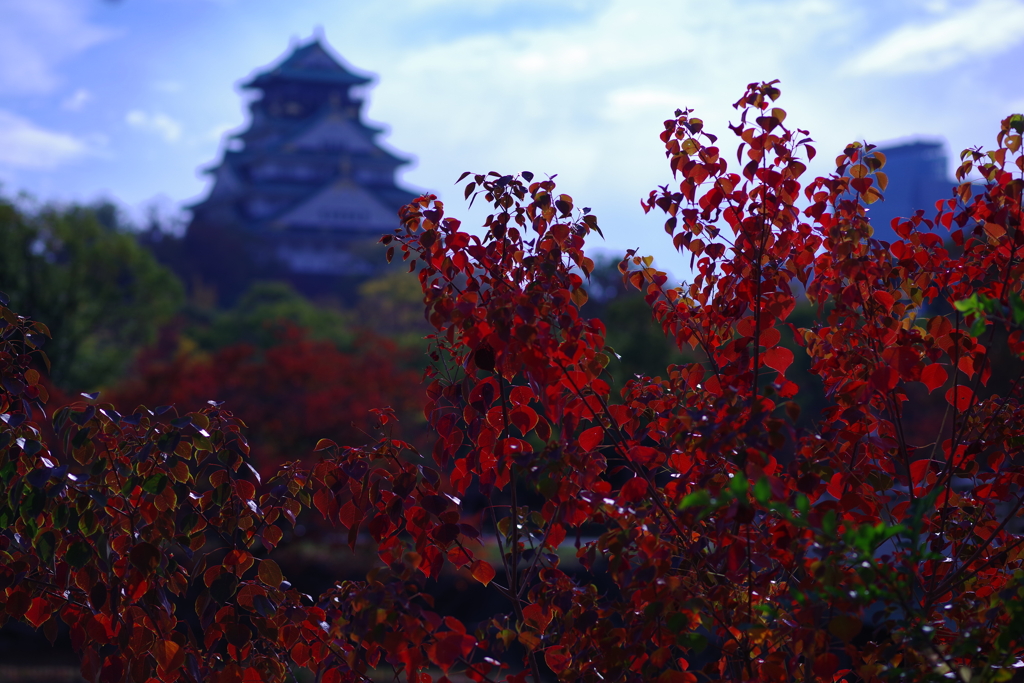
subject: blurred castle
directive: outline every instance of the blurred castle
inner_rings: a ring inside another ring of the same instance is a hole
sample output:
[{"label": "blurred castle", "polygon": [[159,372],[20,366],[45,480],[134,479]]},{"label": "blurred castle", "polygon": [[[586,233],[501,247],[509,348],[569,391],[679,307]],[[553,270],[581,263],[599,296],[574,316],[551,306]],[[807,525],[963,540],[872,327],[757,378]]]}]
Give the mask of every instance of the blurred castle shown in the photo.
[{"label": "blurred castle", "polygon": [[380,236],[398,226],[397,210],[417,195],[396,184],[395,172],[410,161],[386,151],[375,139],[383,131],[362,121],[363,94],[359,91],[373,79],[350,71],[319,38],[293,49],[278,65],[258,73],[240,87],[262,94],[250,104],[251,126],[231,139],[221,161],[205,171],[214,179],[208,197],[188,208],[194,213],[185,237],[180,268],[191,286],[212,290],[221,301],[235,299],[253,279],[285,279],[309,296],[328,295],[346,299],[352,295],[356,286],[383,266],[383,253],[373,246]]}]

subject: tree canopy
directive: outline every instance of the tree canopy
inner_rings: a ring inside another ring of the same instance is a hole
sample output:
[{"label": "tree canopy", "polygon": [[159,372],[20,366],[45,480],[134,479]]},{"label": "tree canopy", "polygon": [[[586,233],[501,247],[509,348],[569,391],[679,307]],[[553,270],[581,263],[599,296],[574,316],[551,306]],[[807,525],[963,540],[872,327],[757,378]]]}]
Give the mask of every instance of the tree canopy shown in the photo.
[{"label": "tree canopy", "polygon": [[114,206],[105,203],[95,207],[46,205],[40,207],[0,199],[0,290],[9,295],[13,309],[47,325],[53,336],[45,350],[51,364],[50,377],[53,382],[72,391],[90,391],[118,377],[129,365],[136,349],[155,340],[157,330],[178,310],[184,293],[176,277],[154,259],[116,219]]}]

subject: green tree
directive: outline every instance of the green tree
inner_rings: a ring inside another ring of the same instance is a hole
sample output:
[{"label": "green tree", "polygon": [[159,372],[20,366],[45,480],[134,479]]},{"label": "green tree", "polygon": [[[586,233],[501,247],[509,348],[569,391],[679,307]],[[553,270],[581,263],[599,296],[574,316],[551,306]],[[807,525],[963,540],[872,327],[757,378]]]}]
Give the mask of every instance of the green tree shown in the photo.
[{"label": "green tree", "polygon": [[250,286],[233,307],[223,311],[191,309],[192,323],[185,332],[204,350],[211,351],[240,343],[249,343],[263,350],[279,343],[281,326],[288,323],[306,331],[311,339],[333,342],[340,349],[351,348],[355,338],[350,314],[336,307],[318,305],[310,301],[285,281],[258,281]]},{"label": "green tree", "polygon": [[182,301],[182,286],[171,272],[157,263],[126,229],[109,203],[93,206],[44,204],[40,207],[0,197],[0,289],[8,294],[18,311],[46,324],[54,335],[45,350],[52,364],[51,378],[58,386],[71,391],[91,390],[110,382],[125,370],[136,349],[152,340],[159,326],[172,316]]}]

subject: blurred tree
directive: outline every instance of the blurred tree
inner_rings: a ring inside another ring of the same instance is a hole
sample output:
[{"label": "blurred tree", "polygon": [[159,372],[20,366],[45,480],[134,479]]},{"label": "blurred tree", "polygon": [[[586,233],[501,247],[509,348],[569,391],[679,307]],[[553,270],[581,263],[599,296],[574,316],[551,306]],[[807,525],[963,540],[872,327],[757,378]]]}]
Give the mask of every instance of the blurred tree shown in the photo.
[{"label": "blurred tree", "polygon": [[151,407],[172,404],[183,410],[202,410],[210,400],[227,402],[250,429],[255,465],[267,473],[286,461],[301,458],[309,454],[319,438],[327,435],[342,442],[359,443],[373,430],[374,419],[369,407],[389,406],[403,419],[406,439],[423,430],[424,421],[419,410],[424,393],[420,372],[403,368],[411,363],[393,341],[368,332],[353,335],[345,351],[329,340],[312,338],[308,329],[300,328],[287,318],[265,319],[260,333],[275,340],[260,348],[245,342],[233,343],[209,352],[197,351],[167,327],[160,342],[139,354],[130,376],[104,394],[104,398],[129,413],[142,403]]},{"label": "blurred tree", "polygon": [[190,321],[185,332],[203,350],[212,351],[243,342],[264,350],[278,343],[280,339],[279,330],[285,322],[302,329],[310,339],[331,342],[340,349],[349,349],[354,342],[353,319],[351,314],[337,307],[313,303],[287,283],[279,281],[263,281],[252,284],[232,308],[223,311],[189,308]]},{"label": "blurred tree", "polygon": [[614,389],[621,390],[627,380],[637,375],[662,375],[668,365],[694,361],[692,355],[681,352],[672,340],[668,339],[653,315],[642,294],[634,289],[626,289],[617,266],[621,259],[621,255],[612,258],[607,256],[599,257],[586,285],[589,298],[585,306],[586,313],[605,321],[607,328],[607,342],[617,355],[610,360],[607,370]]},{"label": "blurred tree", "polygon": [[115,379],[128,367],[135,349],[153,340],[159,326],[170,318],[182,302],[182,288],[178,280],[135,241],[112,203],[105,202],[92,206],[46,204],[37,206],[0,197],[0,291],[6,292],[20,312],[46,324],[54,335],[46,350],[52,364],[51,379],[57,386],[71,391],[92,390]]},{"label": "blurred tree", "polygon": [[424,337],[432,331],[423,314],[423,296],[417,276],[403,270],[391,269],[384,275],[364,282],[359,289],[359,302],[356,309],[359,315],[360,324],[378,334],[387,336],[404,348],[426,349]]}]

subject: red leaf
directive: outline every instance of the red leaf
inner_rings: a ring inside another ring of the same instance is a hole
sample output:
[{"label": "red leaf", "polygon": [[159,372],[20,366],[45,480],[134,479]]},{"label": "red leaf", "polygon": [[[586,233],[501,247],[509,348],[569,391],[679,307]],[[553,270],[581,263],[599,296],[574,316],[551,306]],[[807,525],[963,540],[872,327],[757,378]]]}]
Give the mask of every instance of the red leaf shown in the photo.
[{"label": "red leaf", "polygon": [[552,549],[557,548],[564,540],[566,536],[566,529],[560,524],[553,524],[550,528],[547,534],[545,542],[545,546]]},{"label": "red leaf", "polygon": [[526,406],[520,406],[509,413],[510,422],[519,429],[524,436],[528,434],[538,423],[538,417],[536,413],[533,409]]},{"label": "red leaf", "polygon": [[892,368],[886,365],[880,365],[873,372],[870,379],[872,387],[880,392],[886,392],[894,388],[899,383],[899,373]]},{"label": "red leaf", "polygon": [[966,412],[971,405],[974,395],[972,390],[968,387],[961,385],[947,390],[945,397],[947,401],[959,412]]},{"label": "red leaf", "polygon": [[545,610],[540,605],[532,604],[522,609],[524,620],[532,626],[543,632],[551,620],[551,615],[549,610]]},{"label": "red leaf", "polygon": [[545,652],[544,658],[547,665],[556,675],[559,675],[568,668],[571,663],[572,658],[565,648],[559,646],[548,648]]},{"label": "red leaf", "polygon": [[10,595],[7,600],[5,607],[5,612],[10,616],[16,619],[21,618],[31,606],[32,600],[28,594],[21,591],[17,591]]},{"label": "red leaf", "polygon": [[910,464],[910,470],[912,483],[917,484],[922,481],[929,468],[931,461],[927,459],[923,459],[914,462]]},{"label": "red leaf", "polygon": [[29,608],[24,615],[25,620],[29,622],[33,627],[38,628],[49,619],[51,612],[49,605],[43,598],[38,597],[33,599]]},{"label": "red leaf", "polygon": [[921,372],[921,382],[925,384],[929,391],[929,393],[941,386],[948,380],[948,374],[942,365],[935,363],[924,367]]},{"label": "red leaf", "polygon": [[255,493],[255,488],[252,483],[244,480],[237,480],[235,483],[236,494],[244,500],[253,500]]},{"label": "red leaf", "polygon": [[460,568],[469,563],[472,559],[472,557],[464,548],[456,547],[448,551],[447,555],[448,559],[455,567]]},{"label": "red leaf", "polygon": [[260,560],[258,571],[258,575],[261,581],[273,588],[278,588],[283,580],[283,575],[277,563],[269,559]]},{"label": "red leaf", "polygon": [[823,678],[830,680],[834,680],[833,675],[837,670],[839,666],[839,659],[835,654],[829,653],[825,653],[816,657],[814,661],[813,668],[814,673]]},{"label": "red leaf", "polygon": [[778,391],[779,396],[783,398],[792,398],[799,392],[799,386],[795,383],[786,379],[786,381],[782,383]]},{"label": "red leaf", "polygon": [[536,428],[536,435],[543,441],[548,441],[551,436],[551,428],[548,422],[544,419],[539,419]]},{"label": "red leaf", "polygon": [[889,312],[892,308],[895,302],[893,296],[889,293],[883,290],[876,290],[872,295],[875,300],[882,306],[884,312]]},{"label": "red leaf", "polygon": [[769,327],[762,331],[758,340],[763,347],[770,348],[775,347],[781,339],[781,333],[776,327]]},{"label": "red leaf", "polygon": [[580,434],[578,441],[581,448],[585,451],[592,451],[596,446],[600,444],[604,436],[604,429],[600,425],[586,430]]},{"label": "red leaf", "polygon": [[473,636],[455,632],[449,632],[438,637],[435,643],[427,648],[430,659],[446,673],[455,663],[458,659],[467,657],[475,646],[477,642]]},{"label": "red leaf", "polygon": [[313,504],[324,518],[330,518],[330,509],[333,498],[327,489],[320,488],[322,489],[317,490],[313,497]]},{"label": "red leaf", "polygon": [[349,529],[357,528],[362,517],[362,513],[358,509],[350,500],[343,505],[338,512],[338,518],[340,523],[344,526]]},{"label": "red leaf", "polygon": [[[242,678],[242,683],[264,683],[264,680],[256,668],[248,667],[243,671]],[[321,679],[321,683],[337,683],[340,679],[336,669],[329,669]],[[333,677],[328,674],[335,673]]]},{"label": "red leaf", "polygon": [[131,550],[129,554],[130,562],[138,569],[145,574],[153,572],[159,565],[161,558],[161,552],[154,546],[146,542],[142,542],[135,545]]},{"label": "red leaf", "polygon": [[476,560],[471,566],[471,573],[474,578],[486,587],[495,576],[495,571],[489,562],[482,560]]},{"label": "red leaf", "polygon": [[308,646],[300,641],[292,645],[289,651],[291,658],[298,666],[305,666],[308,664],[310,656],[310,651]]},{"label": "red leaf", "polygon": [[765,365],[774,369],[780,373],[784,374],[786,369],[793,363],[794,357],[793,352],[784,347],[776,346],[764,352],[763,357]]},{"label": "red leaf", "polygon": [[645,446],[634,446],[629,453],[630,459],[638,464],[645,466],[650,466],[657,461],[664,462],[665,458],[661,452],[651,447]]},{"label": "red leaf", "polygon": [[222,564],[233,571],[237,576],[241,577],[254,563],[254,558],[249,552],[242,550],[235,549],[228,552],[225,556]]},{"label": "red leaf", "polygon": [[158,641],[153,647],[153,651],[160,669],[168,672],[175,671],[180,668],[184,664],[185,654],[180,645],[172,640]]},{"label": "red leaf", "polygon": [[831,478],[826,491],[837,500],[841,500],[843,493],[843,481],[844,477],[842,473],[836,472]]},{"label": "red leaf", "polygon": [[647,491],[648,485],[646,480],[641,477],[634,477],[625,483],[620,491],[619,500],[619,504],[626,504],[634,502],[643,498]]}]

